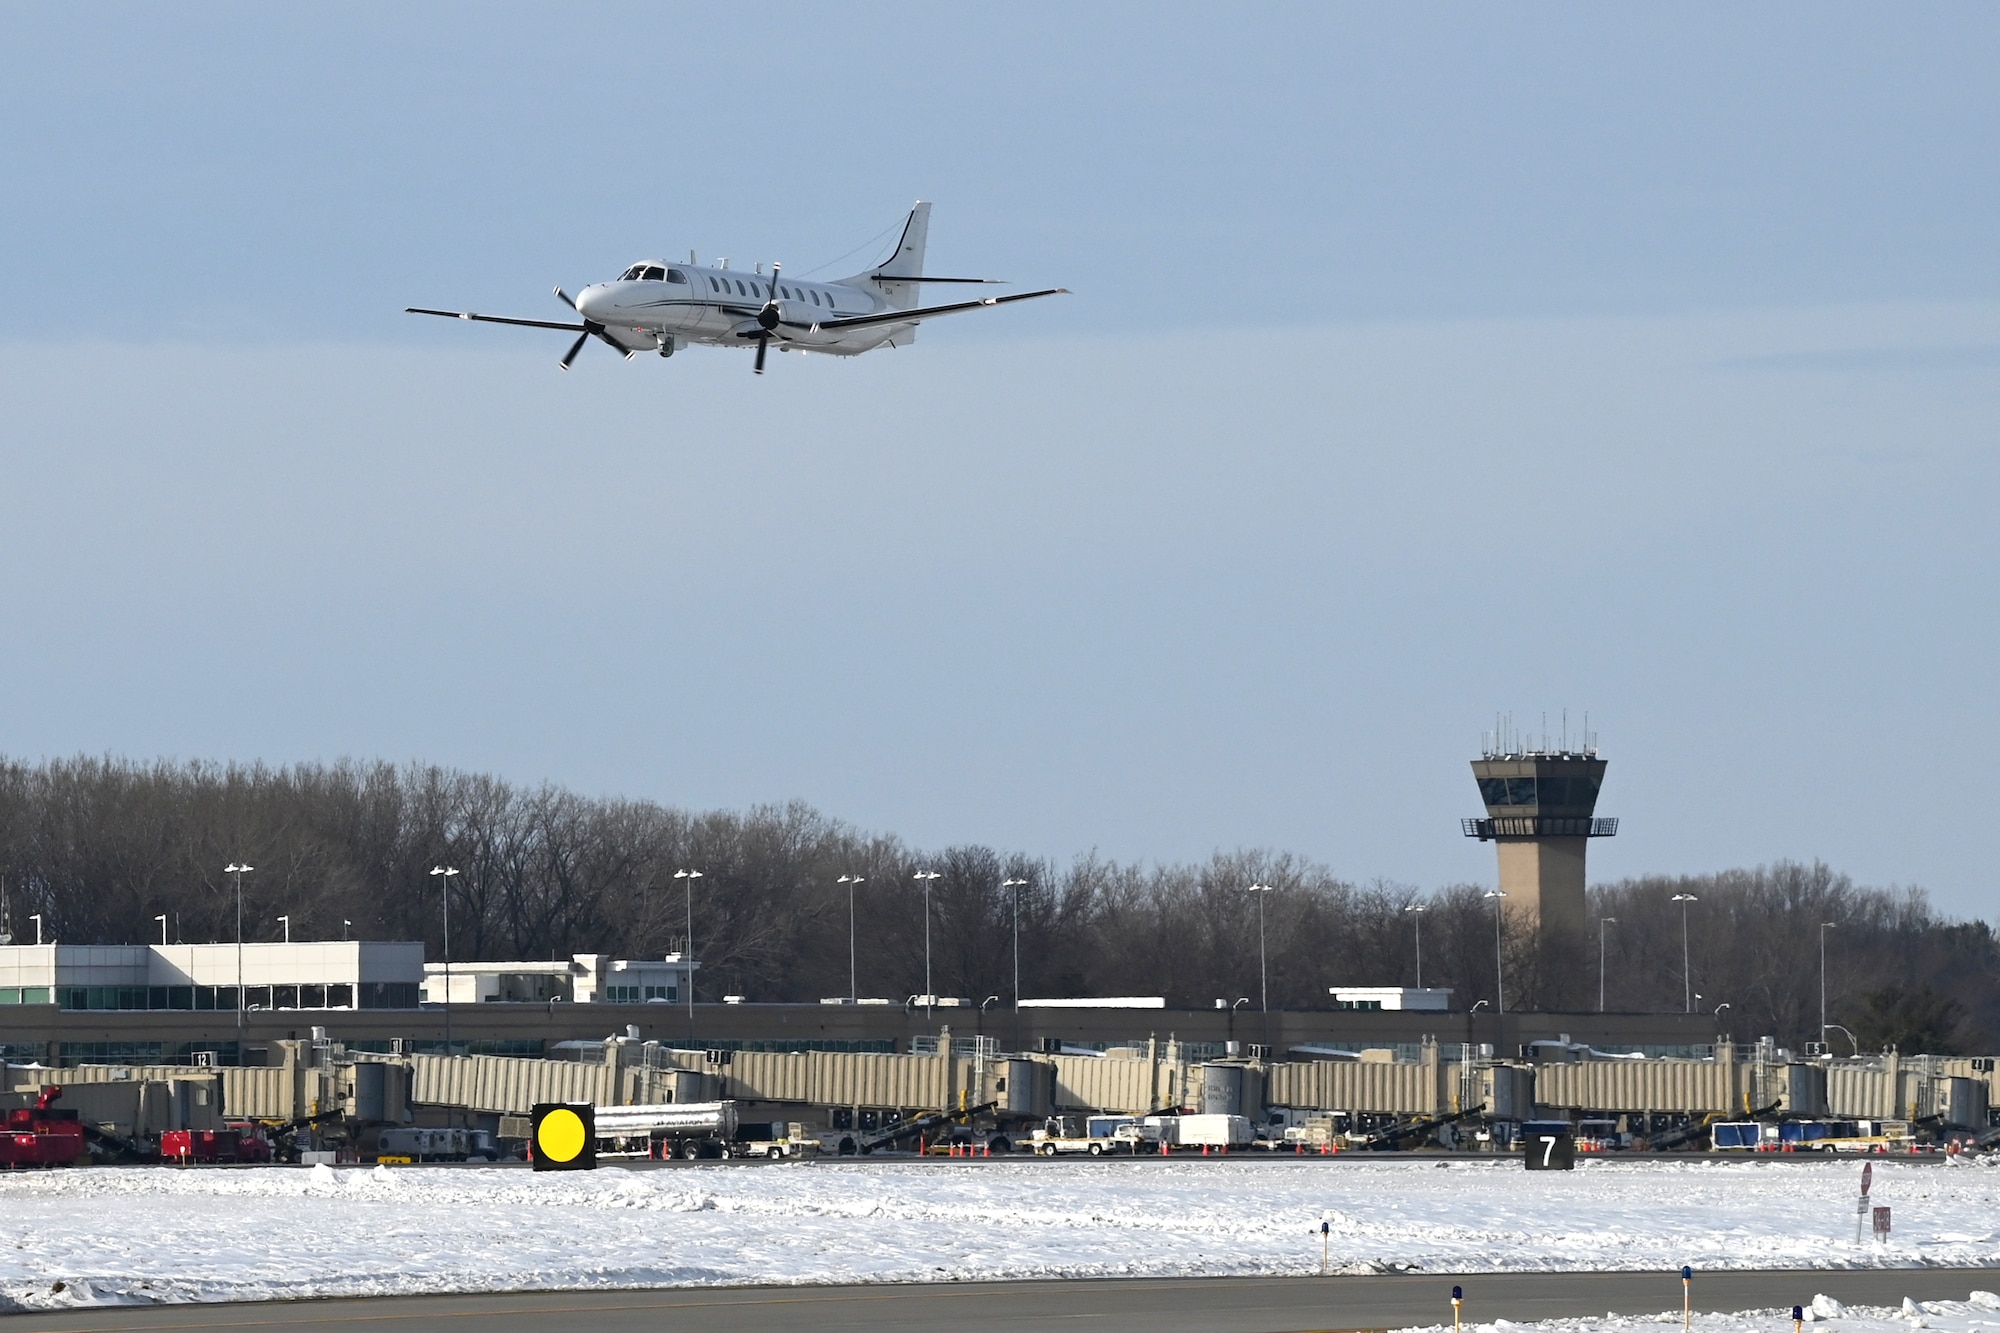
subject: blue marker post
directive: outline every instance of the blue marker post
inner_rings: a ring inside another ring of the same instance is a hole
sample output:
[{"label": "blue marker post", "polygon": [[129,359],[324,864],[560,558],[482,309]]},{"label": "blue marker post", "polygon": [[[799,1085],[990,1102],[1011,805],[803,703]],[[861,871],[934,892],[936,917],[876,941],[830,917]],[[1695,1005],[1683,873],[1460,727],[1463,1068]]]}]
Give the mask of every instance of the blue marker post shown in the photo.
[{"label": "blue marker post", "polygon": [[1461,1333],[1461,1309],[1463,1298],[1463,1291],[1462,1286],[1454,1285],[1451,1291],[1451,1299],[1454,1315],[1454,1333]]},{"label": "blue marker post", "polygon": [[1322,1276],[1328,1275],[1330,1260],[1330,1221],[1324,1218],[1320,1225],[1320,1233],[1322,1237],[1323,1250],[1322,1255]]},{"label": "blue marker post", "polygon": [[1681,1271],[1684,1291],[1684,1333],[1689,1333],[1691,1325],[1691,1289],[1692,1267],[1684,1265]]},{"label": "blue marker post", "polygon": [[1799,1305],[1795,1305],[1792,1312],[1795,1328],[1795,1333],[1802,1333],[1803,1317],[1803,1307]]}]

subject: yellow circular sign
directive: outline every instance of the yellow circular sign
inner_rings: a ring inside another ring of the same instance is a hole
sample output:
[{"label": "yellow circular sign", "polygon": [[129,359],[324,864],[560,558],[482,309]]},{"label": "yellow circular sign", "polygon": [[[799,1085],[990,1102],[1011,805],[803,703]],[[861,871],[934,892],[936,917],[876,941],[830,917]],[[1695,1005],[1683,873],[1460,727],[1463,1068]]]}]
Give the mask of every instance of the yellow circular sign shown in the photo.
[{"label": "yellow circular sign", "polygon": [[568,1162],[576,1159],[585,1147],[585,1130],[581,1118],[571,1109],[559,1108],[549,1112],[542,1120],[537,1128],[536,1149],[545,1159],[555,1162]]}]

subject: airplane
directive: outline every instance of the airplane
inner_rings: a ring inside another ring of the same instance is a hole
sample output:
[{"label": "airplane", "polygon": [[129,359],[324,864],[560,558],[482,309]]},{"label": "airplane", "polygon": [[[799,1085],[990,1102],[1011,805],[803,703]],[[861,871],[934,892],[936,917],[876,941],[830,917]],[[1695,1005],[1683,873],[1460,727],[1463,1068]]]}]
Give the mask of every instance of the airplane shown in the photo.
[{"label": "airplane", "polygon": [[922,320],[1068,292],[1057,288],[930,306],[918,305],[922,284],[992,284],[998,280],[926,276],[922,271],[932,204],[919,200],[909,214],[895,252],[885,263],[846,278],[825,282],[781,281],[781,266],[774,263],[767,277],[759,263],[751,274],[728,270],[726,258],[703,267],[691,252],[687,265],[647,259],[629,266],[617,280],[585,286],[574,299],[558,286],[554,294],[581,317],[581,322],[560,322],[411,307],[405,313],[577,332],[578,336],[558,363],[567,372],[586,343],[595,337],[629,360],[640,350],[654,350],[666,358],[685,345],[756,347],[754,373],[762,375],[769,347],[852,357],[882,346],[910,346]]}]

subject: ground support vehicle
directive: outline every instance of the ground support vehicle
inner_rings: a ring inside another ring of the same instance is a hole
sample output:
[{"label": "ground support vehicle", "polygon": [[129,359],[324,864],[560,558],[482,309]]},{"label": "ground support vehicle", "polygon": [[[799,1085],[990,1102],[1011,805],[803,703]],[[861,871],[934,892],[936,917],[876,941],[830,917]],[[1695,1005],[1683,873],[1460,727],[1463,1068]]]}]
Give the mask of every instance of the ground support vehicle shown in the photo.
[{"label": "ground support vehicle", "polygon": [[[870,1154],[879,1149],[888,1148],[911,1138],[921,1139],[933,1130],[946,1129],[945,1138],[971,1142],[973,1120],[993,1112],[997,1103],[989,1102],[956,1110],[926,1113],[870,1133],[851,1135],[860,1154]],[[991,1135],[987,1141],[994,1151],[1007,1151],[999,1145],[1006,1141],[1002,1135]]]},{"label": "ground support vehicle", "polygon": [[686,1160],[727,1157],[739,1129],[736,1101],[699,1102],[595,1107],[595,1126],[599,1156],[645,1156],[660,1159],[680,1158]]},{"label": "ground support vehicle", "polygon": [[1222,1152],[1249,1147],[1255,1140],[1253,1127],[1245,1116],[1230,1114],[1184,1114],[1175,1116],[1149,1116],[1144,1118],[1144,1125],[1155,1132],[1155,1141],[1163,1152]]},{"label": "ground support vehicle", "polygon": [[87,1160],[88,1153],[83,1126],[75,1110],[56,1110],[53,1105],[63,1090],[57,1085],[43,1088],[34,1106],[8,1110],[0,1122],[0,1167],[9,1168],[66,1166]]},{"label": "ground support vehicle", "polygon": [[377,1133],[376,1159],[393,1158],[411,1162],[498,1160],[499,1153],[491,1135],[487,1131],[452,1126],[440,1127],[385,1127]]},{"label": "ground support vehicle", "polygon": [[778,1159],[803,1157],[817,1154],[820,1147],[819,1139],[807,1135],[804,1124],[796,1122],[747,1122],[740,1125],[726,1150],[731,1157]]},{"label": "ground support vehicle", "polygon": [[1442,1115],[1417,1116],[1388,1125],[1360,1137],[1353,1146],[1366,1150],[1391,1150],[1409,1146],[1420,1146],[1442,1128],[1484,1115],[1485,1103],[1480,1103],[1460,1111]]},{"label": "ground support vehicle", "polygon": [[239,1133],[233,1129],[211,1130],[183,1130],[163,1130],[160,1141],[159,1153],[163,1162],[182,1165],[232,1163],[238,1160]]},{"label": "ground support vehicle", "polygon": [[1918,1140],[1908,1121],[1832,1121],[1794,1120],[1790,1121],[1723,1121],[1710,1126],[1712,1151],[1847,1153],[1880,1153],[1917,1150]]},{"label": "ground support vehicle", "polygon": [[1041,1156],[1075,1155],[1105,1156],[1157,1151],[1161,1131],[1149,1125],[1143,1117],[1124,1115],[1060,1115],[1050,1117],[1042,1127],[1031,1132],[1028,1149]]}]

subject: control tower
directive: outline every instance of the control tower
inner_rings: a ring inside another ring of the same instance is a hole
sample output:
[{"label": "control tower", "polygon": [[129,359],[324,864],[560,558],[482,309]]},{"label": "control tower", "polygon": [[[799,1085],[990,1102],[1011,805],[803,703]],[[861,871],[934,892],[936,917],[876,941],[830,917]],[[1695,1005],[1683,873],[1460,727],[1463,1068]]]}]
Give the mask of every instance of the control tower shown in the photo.
[{"label": "control tower", "polygon": [[1488,817],[1462,820],[1464,835],[1497,843],[1500,889],[1506,896],[1507,915],[1534,930],[1542,943],[1558,935],[1582,937],[1586,923],[1585,863],[1588,838],[1616,835],[1618,820],[1593,816],[1607,764],[1590,744],[1579,750],[1517,749],[1496,740],[1471,764]]}]

